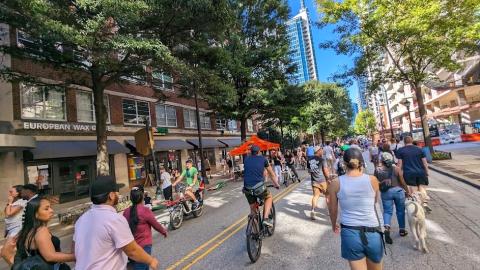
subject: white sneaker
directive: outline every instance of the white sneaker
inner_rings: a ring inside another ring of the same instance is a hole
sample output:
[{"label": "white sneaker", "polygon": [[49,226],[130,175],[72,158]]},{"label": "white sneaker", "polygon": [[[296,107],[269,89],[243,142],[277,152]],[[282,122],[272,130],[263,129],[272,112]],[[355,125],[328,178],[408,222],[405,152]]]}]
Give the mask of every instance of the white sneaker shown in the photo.
[{"label": "white sneaker", "polygon": [[310,214],[310,216],[312,220],[316,220],[316,216],[315,211],[312,210]]}]

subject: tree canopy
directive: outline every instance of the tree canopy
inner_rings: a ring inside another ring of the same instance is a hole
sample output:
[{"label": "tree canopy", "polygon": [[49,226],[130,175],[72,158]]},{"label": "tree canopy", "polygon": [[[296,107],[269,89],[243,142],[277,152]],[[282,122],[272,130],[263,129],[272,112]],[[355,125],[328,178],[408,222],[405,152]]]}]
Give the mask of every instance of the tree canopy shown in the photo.
[{"label": "tree canopy", "polygon": [[376,122],[374,113],[370,110],[365,110],[358,113],[355,119],[354,129],[357,134],[369,136],[369,137],[373,135],[376,130]]},{"label": "tree canopy", "polygon": [[[106,127],[107,115],[103,97],[105,89],[110,85],[120,83],[126,78],[145,81],[146,69],[153,69],[179,74],[190,79],[199,73],[193,72],[186,64],[170,53],[175,45],[187,43],[191,38],[190,33],[194,30],[199,38],[215,37],[214,32],[221,32],[229,25],[225,23],[229,9],[229,2],[216,0],[150,1],[144,0],[122,1],[98,0],[66,1],[30,0],[21,1],[7,0],[0,4],[0,21],[7,22],[13,29],[18,30],[32,42],[28,47],[0,45],[0,52],[8,54],[15,58],[29,60],[41,65],[52,72],[52,77],[62,81],[63,85],[75,84],[93,89],[97,138],[97,174],[109,174]],[[46,83],[26,72],[20,72],[3,66],[0,72],[3,78],[12,81],[28,81],[35,84]]]},{"label": "tree canopy", "polygon": [[241,0],[231,2],[235,20],[232,26],[227,30],[225,42],[221,44],[224,54],[224,61],[220,67],[222,78],[235,88],[233,102],[229,102],[216,98],[209,98],[211,108],[225,117],[241,121],[241,137],[243,141],[246,137],[246,130],[247,120],[257,113],[265,104],[265,91],[275,91],[279,89],[275,84],[285,82],[288,72],[292,71],[288,54],[289,50],[285,24],[288,17],[288,7],[284,1],[278,0],[253,1]]},{"label": "tree canopy", "polygon": [[303,107],[302,112],[304,123],[311,132],[320,132],[323,142],[326,136],[336,137],[345,135],[352,120],[353,115],[351,101],[345,88],[333,83],[321,83],[317,81],[310,81],[304,85],[306,94],[310,97],[310,101]]},{"label": "tree canopy", "polygon": [[402,82],[413,90],[417,101],[427,145],[431,147],[431,143],[422,92],[421,86],[429,80],[436,79],[436,71],[442,68],[452,71],[461,67],[456,60],[460,54],[467,54],[478,49],[478,41],[480,37],[480,6],[478,0],[453,0],[449,1],[437,0],[350,0],[341,2],[333,0],[317,0],[321,17],[320,25],[335,25],[335,31],[340,37],[336,40],[328,42],[322,46],[335,49],[339,53],[356,56],[355,66],[336,78],[368,77],[369,82],[368,86],[371,92],[378,91],[380,85],[390,82]]}]

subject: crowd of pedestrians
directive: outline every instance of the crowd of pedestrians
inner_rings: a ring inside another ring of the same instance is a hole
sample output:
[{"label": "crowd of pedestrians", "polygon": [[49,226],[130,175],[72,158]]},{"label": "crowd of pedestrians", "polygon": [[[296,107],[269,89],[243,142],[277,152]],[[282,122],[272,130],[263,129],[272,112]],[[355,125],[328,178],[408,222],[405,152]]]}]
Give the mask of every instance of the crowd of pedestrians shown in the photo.
[{"label": "crowd of pedestrians", "polygon": [[[351,269],[382,269],[382,260],[385,249],[385,243],[393,244],[392,220],[394,207],[399,228],[398,234],[402,237],[407,236],[405,206],[406,200],[414,191],[424,194],[427,201],[423,202],[423,206],[426,211],[431,211],[427,202],[429,198],[426,192],[426,187],[428,183],[428,166],[424,151],[414,144],[412,137],[406,136],[403,141],[392,139],[389,144],[385,139],[374,142],[352,140],[326,144],[322,147],[306,147],[309,171],[311,178],[313,195],[312,200],[311,218],[315,220],[315,207],[321,193],[326,197],[333,231],[341,235],[341,256],[349,262]],[[374,167],[374,174],[369,176],[366,172],[367,165],[363,157],[369,158]],[[377,199],[381,203],[383,212],[379,214],[376,207]],[[336,219],[340,207],[340,220]],[[383,215],[383,224],[379,216]]]}]

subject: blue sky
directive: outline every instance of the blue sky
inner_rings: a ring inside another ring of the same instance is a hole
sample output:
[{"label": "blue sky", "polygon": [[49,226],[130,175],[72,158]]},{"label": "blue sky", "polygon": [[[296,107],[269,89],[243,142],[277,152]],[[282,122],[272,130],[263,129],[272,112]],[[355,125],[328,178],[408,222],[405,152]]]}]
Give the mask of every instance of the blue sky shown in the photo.
[{"label": "blue sky", "polygon": [[[318,21],[319,15],[316,6],[315,0],[305,0],[305,4],[308,10],[312,24],[313,41],[315,48],[316,62],[319,75],[320,81],[328,81],[330,76],[336,72],[342,69],[342,67],[346,65],[351,66],[353,62],[353,58],[343,55],[338,55],[332,50],[323,49],[319,48],[319,44],[322,42],[335,39],[335,34],[331,31],[332,27],[328,27],[320,29],[314,23]],[[301,0],[288,0],[290,8],[291,16],[292,17],[299,12]],[[349,87],[350,98],[354,101],[358,95],[358,91],[356,83]]]}]

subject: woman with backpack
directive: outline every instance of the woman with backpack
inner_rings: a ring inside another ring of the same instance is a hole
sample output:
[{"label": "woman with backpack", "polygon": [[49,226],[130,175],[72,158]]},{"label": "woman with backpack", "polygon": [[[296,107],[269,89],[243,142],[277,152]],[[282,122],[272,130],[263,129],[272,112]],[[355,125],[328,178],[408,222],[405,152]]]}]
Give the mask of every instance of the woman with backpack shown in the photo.
[{"label": "woman with backpack", "polygon": [[395,206],[397,219],[399,226],[399,232],[402,237],[406,236],[408,233],[405,228],[405,203],[406,193],[408,196],[408,188],[403,178],[400,168],[394,164],[394,158],[392,154],[388,152],[381,152],[381,161],[376,169],[374,174],[380,184],[381,197],[383,206],[383,216],[385,231],[385,239],[386,243],[391,244],[393,243],[390,233],[393,210],[394,204]]},{"label": "woman with backpack", "polygon": [[47,225],[49,221],[53,218],[54,213],[49,201],[44,198],[37,197],[28,202],[25,210],[23,226],[18,236],[17,247],[17,252],[15,256],[15,262],[12,269],[53,269],[66,270],[71,268],[64,262],[71,262],[75,261],[75,254],[71,253],[63,253],[60,249],[60,239],[52,235]]},{"label": "woman with backpack", "polygon": [[[167,229],[157,221],[152,211],[143,204],[144,200],[144,190],[142,186],[137,186],[132,188],[130,195],[132,206],[126,209],[123,214],[127,220],[135,240],[148,254],[152,254],[152,247],[153,241],[151,228],[153,228],[167,238]],[[133,270],[148,270],[149,266],[146,264],[134,262]]]}]

